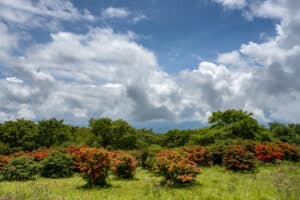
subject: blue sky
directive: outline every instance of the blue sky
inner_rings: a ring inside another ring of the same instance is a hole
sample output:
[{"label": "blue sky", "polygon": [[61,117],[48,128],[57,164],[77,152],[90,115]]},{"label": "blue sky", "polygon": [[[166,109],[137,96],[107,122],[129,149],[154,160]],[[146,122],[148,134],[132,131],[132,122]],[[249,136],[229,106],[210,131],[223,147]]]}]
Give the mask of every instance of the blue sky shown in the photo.
[{"label": "blue sky", "polygon": [[249,110],[263,124],[271,121],[300,122],[300,94],[299,69],[300,41],[298,37],[300,28],[300,2],[296,0],[190,0],[157,1],[93,0],[86,1],[78,0],[2,0],[0,4],[0,72],[0,121],[11,120],[22,117],[37,120],[52,117],[57,117],[74,124],[86,124],[90,117],[100,117],[123,118],[138,127],[149,127],[161,132],[173,128],[195,128],[207,123],[207,118],[213,111],[231,108]]}]

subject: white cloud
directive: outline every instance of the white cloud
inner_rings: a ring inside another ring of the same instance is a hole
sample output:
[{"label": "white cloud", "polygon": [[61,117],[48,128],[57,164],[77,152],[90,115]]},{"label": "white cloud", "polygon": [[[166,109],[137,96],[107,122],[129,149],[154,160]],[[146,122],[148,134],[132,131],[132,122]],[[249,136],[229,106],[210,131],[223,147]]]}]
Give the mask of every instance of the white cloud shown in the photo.
[{"label": "white cloud", "polygon": [[109,19],[116,18],[127,18],[130,14],[130,12],[125,8],[119,8],[110,7],[106,8],[106,9],[102,11],[102,16],[105,18],[111,18]]},{"label": "white cloud", "polygon": [[[268,17],[280,20],[276,27],[277,35],[261,43],[251,42],[241,45],[240,49],[222,53],[218,55],[215,62],[201,61],[197,69],[193,70],[184,70],[174,75],[169,74],[161,70],[154,53],[137,43],[135,33],[117,33],[109,28],[92,28],[84,34],[59,31],[50,35],[51,41],[26,48],[22,60],[15,56],[12,52],[18,45],[18,37],[4,24],[0,22],[0,50],[0,65],[1,69],[0,84],[0,119],[13,119],[21,116],[38,119],[52,116],[66,119],[67,122],[86,121],[90,117],[108,116],[114,118],[124,118],[128,120],[145,121],[164,119],[182,121],[198,120],[205,122],[212,111],[220,109],[237,108],[247,109],[253,112],[260,121],[279,120],[286,120],[290,122],[300,121],[300,67],[300,40],[298,36],[300,32],[300,2],[295,0],[286,1],[265,0],[247,4],[234,8],[253,17]],[[229,1],[222,1],[223,6],[228,7]],[[28,3],[26,9],[31,9],[32,4]],[[272,4],[274,8],[266,8]]]},{"label": "white cloud", "polygon": [[14,23],[19,26],[28,27],[47,26],[51,28],[59,26],[58,24],[58,20],[71,21],[86,20],[91,21],[95,19],[95,18],[87,9],[80,11],[68,0],[37,0],[39,1],[31,0],[0,0],[0,20],[10,24]]},{"label": "white cloud", "polygon": [[246,0],[212,0],[218,3],[221,3],[224,7],[231,8],[231,9],[234,8],[242,8],[246,6],[247,2]]}]

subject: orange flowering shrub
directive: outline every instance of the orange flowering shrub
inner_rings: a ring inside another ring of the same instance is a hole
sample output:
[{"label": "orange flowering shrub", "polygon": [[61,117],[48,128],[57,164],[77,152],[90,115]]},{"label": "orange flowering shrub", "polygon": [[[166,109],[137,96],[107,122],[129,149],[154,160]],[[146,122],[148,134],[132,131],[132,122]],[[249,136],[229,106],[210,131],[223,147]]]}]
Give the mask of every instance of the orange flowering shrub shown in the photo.
[{"label": "orange flowering shrub", "polygon": [[112,158],[111,156],[112,162],[112,168],[111,168],[115,175],[121,178],[130,179],[128,178],[133,178],[135,173],[136,167],[137,169],[138,162],[133,156],[123,153],[116,152],[112,152]]},{"label": "orange flowering shrub", "polygon": [[300,154],[299,150],[296,145],[292,144],[285,143],[279,142],[281,143],[277,143],[277,144],[281,151],[283,155],[282,159],[286,160],[295,161],[299,161],[300,159]]},{"label": "orange flowering shrub", "polygon": [[79,152],[80,152],[82,148],[83,149],[87,147],[82,147],[70,146],[66,148],[64,148],[61,150],[63,153],[67,153],[71,155],[73,160],[73,163],[72,170],[79,172],[80,170],[81,163],[82,161],[80,155],[79,157]]},{"label": "orange flowering shrub", "polygon": [[5,166],[7,165],[12,158],[12,157],[4,155],[0,155],[0,173],[4,167]]},{"label": "orange flowering shrub", "polygon": [[202,147],[199,145],[196,146],[184,147],[180,150],[184,153],[188,155],[186,155],[188,159],[194,162],[200,166],[210,166],[214,163],[213,162],[211,159],[211,157],[209,149],[206,147]]},{"label": "orange flowering shrub", "polygon": [[266,143],[262,144],[259,144],[255,146],[255,155],[257,159],[266,162],[275,162],[273,161],[278,160],[282,159],[283,155],[282,151],[281,150],[278,145],[277,145],[273,143]]},{"label": "orange flowering shrub", "polygon": [[255,165],[255,160],[254,155],[252,152],[245,150],[242,146],[238,145],[230,145],[232,146],[227,146],[226,150],[225,150],[223,158],[223,162],[224,166],[228,169],[235,170],[250,170],[254,169]]},{"label": "orange flowering shrub", "polygon": [[196,175],[200,173],[202,171],[198,168],[196,163],[190,160],[185,156],[175,151],[171,150],[164,150],[156,154],[157,165],[159,172],[165,177],[166,181],[170,181],[174,184],[175,183],[183,184],[181,183],[189,183],[195,181]]},{"label": "orange flowering shrub", "polygon": [[98,185],[103,186],[107,184],[106,180],[110,166],[110,157],[109,152],[103,149],[89,148],[80,148],[79,152],[75,155],[77,157],[74,159],[78,162],[80,169],[81,172],[83,173],[82,176],[87,182],[88,185]]},{"label": "orange flowering shrub", "polygon": [[46,157],[50,155],[51,151],[51,149],[47,148],[41,148],[34,150],[25,154],[28,156],[33,157],[35,161],[41,161],[45,159]]}]

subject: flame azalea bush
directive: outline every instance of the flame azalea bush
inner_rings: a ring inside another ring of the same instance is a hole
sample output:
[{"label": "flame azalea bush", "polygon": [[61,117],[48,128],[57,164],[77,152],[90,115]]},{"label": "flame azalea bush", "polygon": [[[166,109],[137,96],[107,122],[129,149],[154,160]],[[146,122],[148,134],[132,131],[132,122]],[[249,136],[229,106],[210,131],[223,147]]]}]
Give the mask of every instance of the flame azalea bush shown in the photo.
[{"label": "flame azalea bush", "polygon": [[35,161],[41,161],[45,159],[46,157],[50,155],[51,151],[51,149],[45,148],[39,148],[39,149],[31,151],[31,152],[26,153],[27,156],[33,157]]},{"label": "flame azalea bush", "polygon": [[123,153],[115,152],[110,153],[113,155],[111,156],[112,162],[112,166],[111,168],[114,173],[117,177],[124,178],[126,179],[133,178],[135,173],[136,167],[137,169],[138,162],[133,156]]},{"label": "flame azalea bush", "polygon": [[279,142],[281,143],[277,143],[277,144],[281,151],[283,155],[282,159],[285,160],[295,161],[299,161],[300,159],[300,154],[299,150],[296,145],[292,144],[285,143]]},{"label": "flame azalea bush", "polygon": [[80,171],[83,173],[82,176],[87,182],[88,186],[98,185],[101,186],[107,185],[106,179],[107,179],[109,168],[110,170],[110,156],[109,152],[103,149],[89,148],[80,148],[79,152],[75,155],[76,157],[75,159],[78,163],[80,167]]},{"label": "flame azalea bush", "polygon": [[196,146],[185,147],[180,150],[184,153],[185,153],[188,159],[194,162],[200,166],[210,166],[214,163],[213,162],[211,159],[211,157],[209,149],[206,147],[202,147],[198,145]]},{"label": "flame azalea bush", "polygon": [[81,157],[79,156],[79,152],[83,149],[87,147],[80,146],[82,147],[70,146],[66,148],[64,148],[61,150],[63,153],[67,153],[71,155],[73,160],[73,164],[71,168],[72,168],[73,171],[80,172],[81,170],[80,171],[81,161]]},{"label": "flame azalea bush", "polygon": [[232,145],[226,147],[223,158],[223,163],[226,168],[232,170],[251,170],[255,168],[255,158],[253,153],[244,149],[242,146],[238,145]]},{"label": "flame azalea bush", "polygon": [[265,143],[263,144],[259,144],[255,146],[255,155],[258,160],[265,162],[273,162],[276,160],[281,160],[283,156],[283,154],[281,150],[278,145],[277,145],[273,143]]},{"label": "flame azalea bush", "polygon": [[0,155],[0,173],[3,169],[5,165],[6,166],[9,162],[11,159],[11,157],[9,156],[4,155]]},{"label": "flame azalea bush", "polygon": [[194,181],[195,181],[196,175],[200,173],[202,171],[198,168],[196,163],[190,160],[185,156],[175,151],[171,150],[164,150],[156,154],[157,164],[157,166],[160,173],[165,177],[166,181],[172,183],[170,184],[174,184],[179,183],[177,184],[190,183]]}]

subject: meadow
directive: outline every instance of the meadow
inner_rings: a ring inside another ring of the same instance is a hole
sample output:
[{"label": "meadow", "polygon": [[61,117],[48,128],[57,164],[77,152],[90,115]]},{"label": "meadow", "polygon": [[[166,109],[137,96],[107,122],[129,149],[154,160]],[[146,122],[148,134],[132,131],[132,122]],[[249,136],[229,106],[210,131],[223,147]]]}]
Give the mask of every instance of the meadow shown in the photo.
[{"label": "meadow", "polygon": [[86,188],[84,180],[76,174],[69,178],[55,179],[43,178],[39,178],[33,181],[16,182],[16,181],[7,182],[7,181],[0,182],[0,200],[7,200],[39,199],[43,200],[78,199],[92,200],[101,199],[114,200],[153,199],[176,200],[187,199],[196,200],[200,199],[215,200],[236,200],[240,199],[257,200],[278,200],[282,199],[297,200],[300,196],[300,162],[295,163],[286,161],[281,161],[276,164],[269,164],[259,165],[256,171],[252,172],[233,172],[219,166],[207,167],[202,167],[203,172],[197,176],[196,180],[193,184],[186,186],[179,187],[161,185],[162,177],[142,168],[138,168],[134,179],[130,180],[123,180],[110,175],[108,179],[109,186],[103,188],[99,187]]}]

